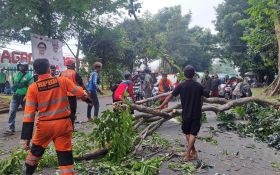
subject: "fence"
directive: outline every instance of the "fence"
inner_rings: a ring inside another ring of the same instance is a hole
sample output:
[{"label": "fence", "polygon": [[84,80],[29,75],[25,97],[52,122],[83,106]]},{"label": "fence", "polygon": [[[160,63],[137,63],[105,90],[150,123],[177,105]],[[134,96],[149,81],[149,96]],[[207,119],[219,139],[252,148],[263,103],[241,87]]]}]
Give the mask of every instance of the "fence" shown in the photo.
[{"label": "fence", "polygon": [[[17,70],[17,68],[15,67],[6,67],[8,68],[3,67],[3,70],[6,75],[8,81],[12,84],[12,77],[16,74]],[[30,72],[33,76],[33,69],[29,69],[28,72]]]}]

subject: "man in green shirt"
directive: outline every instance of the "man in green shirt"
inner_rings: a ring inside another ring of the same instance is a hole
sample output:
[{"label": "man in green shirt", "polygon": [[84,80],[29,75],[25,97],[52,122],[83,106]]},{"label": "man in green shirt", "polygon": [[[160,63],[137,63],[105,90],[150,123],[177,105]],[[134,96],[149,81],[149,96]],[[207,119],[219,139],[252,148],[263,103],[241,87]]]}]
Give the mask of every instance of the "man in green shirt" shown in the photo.
[{"label": "man in green shirt", "polygon": [[18,109],[19,105],[21,105],[24,109],[25,103],[25,96],[27,92],[28,86],[33,82],[33,78],[31,74],[29,73],[27,73],[28,67],[28,63],[26,62],[19,62],[17,66],[18,72],[12,77],[13,85],[12,90],[13,88],[14,94],[10,103],[9,118],[8,125],[9,123],[9,130],[5,131],[5,133],[3,134],[13,135],[15,131],[15,123],[16,113]]},{"label": "man in green shirt", "polygon": [[0,68],[0,93],[3,93],[4,91],[4,89],[6,81],[6,74],[4,72],[3,68]]}]

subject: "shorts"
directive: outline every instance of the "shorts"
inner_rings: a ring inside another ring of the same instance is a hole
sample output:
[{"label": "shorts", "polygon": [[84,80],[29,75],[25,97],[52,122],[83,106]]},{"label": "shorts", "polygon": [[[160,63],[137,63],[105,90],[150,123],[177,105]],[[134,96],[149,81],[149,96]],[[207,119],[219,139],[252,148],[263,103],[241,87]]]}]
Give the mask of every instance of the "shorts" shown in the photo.
[{"label": "shorts", "polygon": [[190,134],[196,136],[198,135],[196,134],[198,134],[200,130],[201,124],[200,118],[196,119],[198,118],[194,119],[184,119],[183,124],[182,122],[182,127],[181,127],[184,134],[188,135]]}]

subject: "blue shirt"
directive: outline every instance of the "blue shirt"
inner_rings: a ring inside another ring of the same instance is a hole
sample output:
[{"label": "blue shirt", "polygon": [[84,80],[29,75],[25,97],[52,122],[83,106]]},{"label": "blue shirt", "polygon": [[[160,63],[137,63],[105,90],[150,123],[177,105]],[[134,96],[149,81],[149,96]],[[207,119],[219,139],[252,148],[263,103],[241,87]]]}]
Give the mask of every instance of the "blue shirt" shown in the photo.
[{"label": "blue shirt", "polygon": [[88,91],[92,93],[97,93],[97,91],[101,91],[99,89],[99,76],[97,72],[95,71],[93,71],[90,76],[90,78],[88,82],[87,87]]}]

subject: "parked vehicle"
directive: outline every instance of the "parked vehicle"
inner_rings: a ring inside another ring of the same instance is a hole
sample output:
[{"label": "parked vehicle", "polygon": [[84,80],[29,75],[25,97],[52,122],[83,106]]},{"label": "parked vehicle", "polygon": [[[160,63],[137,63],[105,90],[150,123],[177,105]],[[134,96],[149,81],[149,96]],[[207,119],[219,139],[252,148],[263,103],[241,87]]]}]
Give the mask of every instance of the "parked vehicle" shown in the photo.
[{"label": "parked vehicle", "polygon": [[251,88],[249,84],[243,86],[242,95],[243,93],[242,97],[251,97],[252,96],[252,92]]},{"label": "parked vehicle", "polygon": [[227,84],[224,89],[224,93],[226,93],[224,95],[225,99],[230,100],[228,99],[232,99],[232,95],[233,89],[231,84]]},{"label": "parked vehicle", "polygon": [[232,93],[234,89],[234,88],[237,84],[236,79],[235,77],[231,77],[228,81],[223,84],[219,85],[219,96],[223,98],[230,99],[232,98]]},{"label": "parked vehicle", "polygon": [[224,96],[225,98],[225,88],[226,84],[220,84],[218,88],[219,93],[219,97],[223,98]]},{"label": "parked vehicle", "polygon": [[136,85],[133,87],[133,88],[136,101],[143,100],[144,98],[144,92],[140,84]]}]

